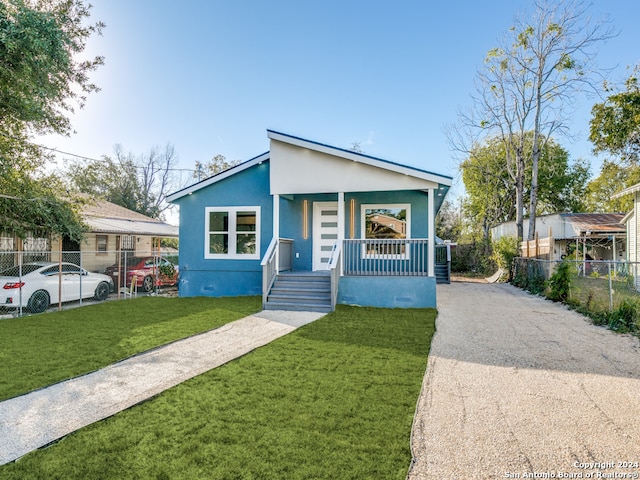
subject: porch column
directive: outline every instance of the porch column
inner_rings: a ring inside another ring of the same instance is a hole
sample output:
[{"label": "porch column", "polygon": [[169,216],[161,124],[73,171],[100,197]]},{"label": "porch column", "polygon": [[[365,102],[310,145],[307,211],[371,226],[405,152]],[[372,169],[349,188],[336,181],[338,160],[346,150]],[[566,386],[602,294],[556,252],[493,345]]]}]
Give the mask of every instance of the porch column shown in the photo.
[{"label": "porch column", "polygon": [[[338,192],[338,241],[342,243],[345,238],[345,209],[344,192]],[[343,274],[343,265],[340,261],[339,271],[339,275],[342,276]],[[344,245],[340,245],[341,247]]]},{"label": "porch column", "polygon": [[[279,240],[280,213],[280,198],[279,194],[273,194],[273,238]],[[276,252],[275,259],[276,273],[280,272],[279,271],[279,245],[276,245]]]},{"label": "porch column", "polygon": [[432,277],[435,276],[434,261],[435,263],[435,193],[435,189],[428,189],[428,241],[427,270],[428,276]]}]

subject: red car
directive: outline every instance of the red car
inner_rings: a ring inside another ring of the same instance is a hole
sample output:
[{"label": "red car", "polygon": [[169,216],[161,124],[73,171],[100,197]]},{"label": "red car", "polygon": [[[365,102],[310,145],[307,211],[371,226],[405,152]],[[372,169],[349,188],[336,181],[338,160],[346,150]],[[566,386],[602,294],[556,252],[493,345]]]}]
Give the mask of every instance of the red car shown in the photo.
[{"label": "red car", "polygon": [[126,265],[121,265],[120,269],[126,272],[126,283],[122,280],[123,276],[119,271],[118,264],[105,268],[105,274],[111,277],[117,288],[130,286],[132,282],[132,278],[136,276],[136,286],[147,292],[153,291],[156,286],[173,286],[177,284],[178,280],[178,267],[170,262],[165,257],[133,257],[127,258]]}]

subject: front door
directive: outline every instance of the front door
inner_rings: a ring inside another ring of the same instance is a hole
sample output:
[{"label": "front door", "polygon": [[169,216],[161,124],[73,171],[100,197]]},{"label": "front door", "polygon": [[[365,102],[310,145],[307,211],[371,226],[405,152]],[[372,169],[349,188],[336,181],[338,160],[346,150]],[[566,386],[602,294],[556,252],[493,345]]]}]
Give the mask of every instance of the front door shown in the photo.
[{"label": "front door", "polygon": [[333,247],[338,238],[338,202],[313,202],[313,271],[327,270],[330,257]]}]

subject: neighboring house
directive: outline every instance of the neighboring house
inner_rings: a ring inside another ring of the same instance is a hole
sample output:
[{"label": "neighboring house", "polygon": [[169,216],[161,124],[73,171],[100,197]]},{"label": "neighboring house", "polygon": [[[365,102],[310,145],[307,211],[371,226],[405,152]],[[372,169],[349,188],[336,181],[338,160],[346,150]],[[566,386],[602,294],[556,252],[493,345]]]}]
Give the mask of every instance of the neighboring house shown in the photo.
[{"label": "neighboring house", "polygon": [[451,185],[449,177],[274,131],[268,130],[270,151],[170,195],[167,200],[180,206],[180,296],[212,296],[263,295],[265,308],[330,309],[337,303],[393,307],[432,307],[436,305],[435,248],[435,217]]},{"label": "neighboring house", "polygon": [[[593,259],[604,260],[624,260],[627,251],[626,229],[623,223],[624,214],[616,213],[557,213],[536,217],[536,232],[539,240],[538,244],[544,245],[544,249],[540,248],[542,255],[535,255],[535,240],[528,242],[528,254],[527,250],[527,242],[523,242],[521,254],[525,256],[542,256],[547,259],[560,260],[567,254],[570,246],[579,245],[586,245],[586,251]],[[503,223],[491,229],[492,240],[496,240],[503,236],[517,237],[516,221]],[[528,219],[524,221],[524,237],[528,238]],[[553,251],[549,255],[549,248]]]},{"label": "neighboring house", "polygon": [[82,216],[85,223],[90,227],[81,244],[64,240],[63,251],[78,251],[83,252],[83,265],[87,269],[93,271],[103,271],[105,267],[112,265],[117,262],[116,252],[124,251],[135,257],[151,256],[156,252],[159,238],[178,238],[178,227],[166,223],[160,220],[152,218],[104,200],[96,200],[90,202],[83,207]]},{"label": "neighboring house", "polygon": [[[58,261],[59,246],[63,252],[63,260],[82,264],[85,269],[96,272],[103,272],[106,267],[118,262],[117,252],[125,252],[132,256],[150,256],[155,252],[156,238],[178,238],[178,227],[165,223],[103,200],[89,200],[82,210],[83,221],[88,225],[89,229],[82,242],[74,242],[67,238],[61,240],[61,245],[47,237],[28,237],[22,241],[14,237],[6,235],[0,236],[0,252],[12,252],[19,251],[24,253],[24,261],[41,260]],[[2,267],[12,266],[15,260],[13,254],[4,254],[0,262]]]},{"label": "neighboring house", "polygon": [[622,222],[626,225],[627,253],[627,260],[631,262],[636,262],[640,261],[640,247],[638,231],[640,227],[640,223],[639,219],[640,215],[640,183],[638,183],[617,193],[612,196],[613,199],[628,195],[632,195],[633,203],[633,208],[623,217]]}]

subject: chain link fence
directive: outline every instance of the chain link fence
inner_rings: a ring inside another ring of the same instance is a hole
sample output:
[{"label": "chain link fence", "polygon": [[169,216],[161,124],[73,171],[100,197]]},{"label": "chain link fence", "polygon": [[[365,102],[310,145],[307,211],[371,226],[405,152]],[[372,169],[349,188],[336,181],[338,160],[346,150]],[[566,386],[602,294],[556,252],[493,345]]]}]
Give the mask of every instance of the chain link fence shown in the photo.
[{"label": "chain link fence", "polygon": [[58,252],[31,249],[27,251],[16,251],[0,250],[0,317],[20,316],[43,312],[52,308],[58,309],[114,299],[125,299],[143,295],[163,293],[175,294],[178,284],[178,252],[174,250],[135,254],[131,251],[66,251]]},{"label": "chain link fence", "polygon": [[559,271],[558,267],[563,263],[569,266],[566,268],[569,290],[568,296],[563,301],[581,312],[590,316],[597,324],[605,324],[614,329],[622,325],[625,330],[636,331],[640,328],[640,262],[602,260],[571,260],[555,261],[521,257],[515,259],[512,268],[512,283],[533,293],[552,297],[550,290],[552,276]]}]

